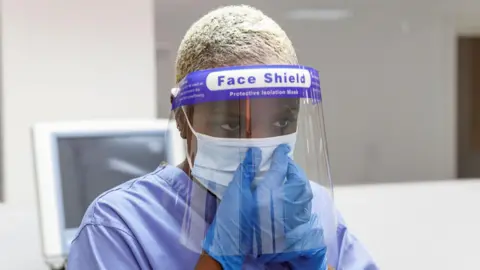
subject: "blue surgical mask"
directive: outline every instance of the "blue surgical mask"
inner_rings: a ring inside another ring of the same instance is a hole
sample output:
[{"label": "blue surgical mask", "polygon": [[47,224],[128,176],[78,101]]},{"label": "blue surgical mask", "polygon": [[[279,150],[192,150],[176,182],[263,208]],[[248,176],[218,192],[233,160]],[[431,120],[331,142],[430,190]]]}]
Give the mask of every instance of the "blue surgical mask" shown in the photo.
[{"label": "blue surgical mask", "polygon": [[265,138],[242,139],[232,138],[218,138],[194,132],[197,139],[197,151],[192,169],[192,175],[204,186],[213,193],[220,199],[221,199],[229,183],[233,180],[233,176],[239,165],[244,159],[249,148],[256,147],[260,149],[262,153],[262,157],[258,171],[253,182],[254,186],[261,180],[263,175],[269,168],[274,150],[281,144],[287,144],[292,149],[288,155],[292,158],[296,140],[296,133],[280,136]]}]

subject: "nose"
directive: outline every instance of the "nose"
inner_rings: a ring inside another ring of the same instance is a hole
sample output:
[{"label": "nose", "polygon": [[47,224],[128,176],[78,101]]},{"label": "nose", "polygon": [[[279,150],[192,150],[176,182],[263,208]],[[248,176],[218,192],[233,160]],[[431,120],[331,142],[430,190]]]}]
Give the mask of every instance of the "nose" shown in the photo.
[{"label": "nose", "polygon": [[267,124],[260,124],[252,127],[251,138],[264,138],[277,136],[280,134],[273,134],[274,132],[269,128]]}]

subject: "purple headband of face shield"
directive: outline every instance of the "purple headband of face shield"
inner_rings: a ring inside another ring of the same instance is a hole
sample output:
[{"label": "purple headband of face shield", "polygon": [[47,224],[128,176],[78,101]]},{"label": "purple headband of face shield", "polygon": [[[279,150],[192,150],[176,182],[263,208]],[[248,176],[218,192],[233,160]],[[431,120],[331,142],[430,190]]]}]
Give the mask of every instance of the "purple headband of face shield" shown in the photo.
[{"label": "purple headband of face shield", "polygon": [[321,92],[319,75],[318,71],[311,67],[295,65],[254,65],[252,66],[242,66],[226,67],[197,71],[189,74],[181,81],[178,88],[172,89],[173,100],[172,105],[172,110],[185,105],[193,105],[208,102],[263,98],[299,98],[306,99],[313,104],[321,102]]}]

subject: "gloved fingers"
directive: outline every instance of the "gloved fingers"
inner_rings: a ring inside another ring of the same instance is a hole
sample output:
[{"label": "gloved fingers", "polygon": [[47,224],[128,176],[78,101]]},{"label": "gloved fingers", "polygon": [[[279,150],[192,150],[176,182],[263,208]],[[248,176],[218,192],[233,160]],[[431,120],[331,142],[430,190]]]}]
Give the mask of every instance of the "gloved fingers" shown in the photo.
[{"label": "gloved fingers", "polygon": [[[304,245],[301,241],[305,241],[304,234],[308,232],[309,236],[314,234],[308,231],[312,228],[321,228],[321,225],[317,224],[311,213],[311,203],[307,205],[298,205],[294,203],[288,204],[279,203],[270,207],[262,208],[262,212],[258,215],[258,223],[254,224],[257,249],[260,254],[273,254],[279,252],[286,252],[302,250]],[[285,211],[286,208],[290,209]]]},{"label": "gloved fingers", "polygon": [[306,176],[302,169],[289,157],[288,156],[287,174],[287,178],[288,180],[297,181],[302,181],[300,182],[308,181]]},{"label": "gloved fingers", "polygon": [[274,189],[282,186],[285,180],[289,159],[288,154],[291,150],[290,146],[286,145],[287,144],[282,144],[277,147],[274,151],[272,157],[272,161],[269,169],[264,176],[264,180],[259,184],[257,188],[261,188]]},{"label": "gloved fingers", "polygon": [[311,189],[310,181],[308,181],[296,179],[294,180],[290,179],[285,182],[285,183],[282,188],[283,188],[286,198],[286,200],[290,201],[305,200],[305,199],[310,200],[313,198],[313,193]]},{"label": "gloved fingers", "polygon": [[288,262],[294,260],[299,256],[296,252],[290,252],[288,253],[282,253],[264,254],[260,255],[257,259],[257,261],[263,264],[273,263],[277,263]]},{"label": "gloved fingers", "polygon": [[287,169],[287,180],[285,184],[284,189],[286,190],[286,194],[290,200],[294,201],[304,199],[310,201],[313,197],[313,193],[310,184],[310,182],[305,175],[302,169],[297,165],[294,162],[290,157],[289,159]]},{"label": "gloved fingers", "polygon": [[309,232],[303,236],[295,247],[299,256],[289,261],[290,269],[295,270],[312,269],[327,270],[327,248],[325,244],[324,233],[322,228],[318,226],[316,216],[314,216],[311,221],[310,226],[315,226],[311,229],[307,231]]},{"label": "gloved fingers", "polygon": [[292,270],[316,269],[321,270],[328,270],[327,262],[326,249],[325,247],[324,249],[311,251],[306,257],[302,255],[296,258],[289,261],[289,268]]},{"label": "gloved fingers", "polygon": [[[314,259],[307,261],[311,264],[317,265],[318,263],[313,263],[319,259],[322,261],[325,254],[326,248],[324,241],[323,231],[320,226],[312,227],[312,223],[306,223],[286,233],[283,237],[275,239],[275,250],[268,252],[260,252],[258,260],[264,263],[275,262],[289,262],[296,261],[300,259]],[[317,268],[303,268],[306,269],[319,269]],[[303,260],[304,263],[308,262]]]},{"label": "gloved fingers", "polygon": [[285,195],[283,201],[284,199],[285,204],[289,205],[293,205],[298,207],[300,206],[304,206],[311,203],[313,199],[313,193],[309,182],[287,182],[283,187]]},{"label": "gloved fingers", "polygon": [[281,198],[274,198],[271,193],[269,194],[263,194],[264,198],[258,198],[259,194],[257,192],[254,197],[256,201],[256,218],[254,226],[256,235],[257,249],[259,253],[271,253],[275,251],[279,242],[275,241],[276,238],[282,238],[285,233],[284,209],[285,205]]},{"label": "gloved fingers", "polygon": [[292,202],[286,203],[285,207],[284,218],[284,223],[285,231],[287,232],[296,228],[297,227],[309,222],[311,218],[312,212],[312,202],[300,202],[302,203],[296,202]]},{"label": "gloved fingers", "polygon": [[[292,241],[297,243],[294,238],[297,237],[303,237],[303,235],[299,234],[298,235],[290,231],[298,230],[299,227],[306,226],[313,227],[312,216],[311,202],[302,203],[282,201],[283,200],[272,200],[270,205],[265,205],[257,209],[258,218],[254,224],[257,240],[258,251],[264,253],[274,253],[275,250],[284,250],[288,249],[287,245]],[[286,233],[290,233],[290,236],[286,238]],[[285,239],[289,239],[289,241],[285,241]],[[322,227],[317,225],[316,227]]]},{"label": "gloved fingers", "polygon": [[305,251],[322,249],[325,245],[324,232],[320,223],[316,215],[314,215],[310,218],[309,222],[305,223],[286,233],[285,239],[286,243],[284,246],[286,247],[282,252],[303,252]]},{"label": "gloved fingers", "polygon": [[256,172],[258,171],[261,160],[261,149],[254,147],[253,148],[249,148],[242,163],[240,164],[235,173],[233,180],[229,185],[234,185],[238,187],[244,192],[250,191],[251,184],[255,177]]}]

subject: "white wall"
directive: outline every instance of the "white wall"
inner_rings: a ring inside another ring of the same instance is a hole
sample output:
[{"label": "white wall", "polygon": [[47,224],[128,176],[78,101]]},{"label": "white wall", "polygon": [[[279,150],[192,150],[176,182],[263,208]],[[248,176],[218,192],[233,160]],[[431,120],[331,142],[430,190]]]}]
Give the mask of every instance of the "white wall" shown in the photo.
[{"label": "white wall", "polygon": [[468,181],[449,181],[400,184],[374,185],[337,188],[335,200],[337,205],[346,217],[346,221],[355,234],[367,247],[379,265],[381,269],[394,270],[445,270],[456,269],[461,270],[480,269],[480,262],[478,258],[478,244],[480,240],[480,213],[477,208],[480,203],[480,180]]},{"label": "white wall", "polygon": [[151,0],[58,0],[52,1],[4,0],[2,8],[3,99],[4,143],[6,190],[6,203],[0,205],[0,268],[12,270],[33,270],[46,269],[42,260],[36,208],[29,128],[35,121],[66,120],[118,117],[155,117],[155,73],[153,4]]},{"label": "white wall", "polygon": [[455,177],[456,164],[455,81],[455,36],[454,25],[449,19],[433,12],[420,12],[413,7],[395,12],[389,10],[357,12],[351,19],[341,22],[287,24],[285,27],[291,34],[303,63],[315,66],[320,70],[324,101],[324,111],[333,178],[336,184],[375,182],[384,182],[449,179]]}]

